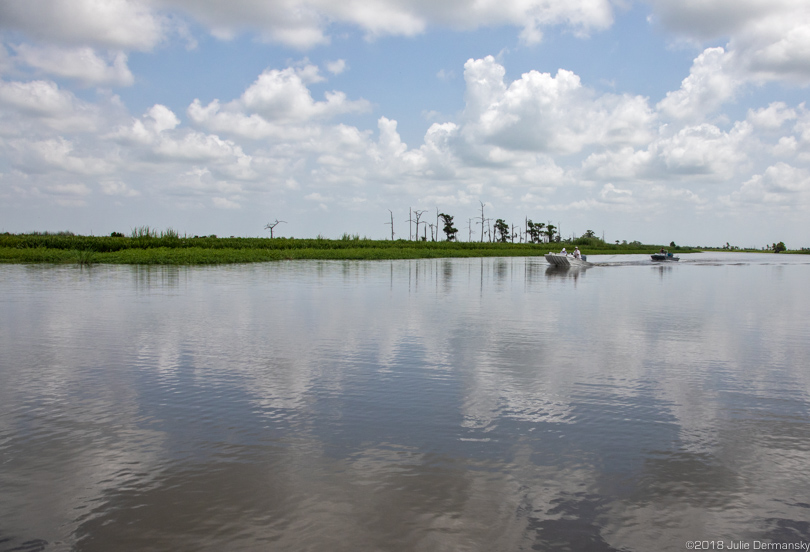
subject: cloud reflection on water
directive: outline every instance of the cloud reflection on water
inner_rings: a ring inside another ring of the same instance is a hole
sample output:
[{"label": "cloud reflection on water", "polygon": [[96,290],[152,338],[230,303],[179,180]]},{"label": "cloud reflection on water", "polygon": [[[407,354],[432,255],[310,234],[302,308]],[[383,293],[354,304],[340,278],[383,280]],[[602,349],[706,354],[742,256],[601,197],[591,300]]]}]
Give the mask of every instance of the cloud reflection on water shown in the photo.
[{"label": "cloud reflection on water", "polygon": [[[538,259],[461,259],[381,262],[300,262],[203,269],[145,269],[98,267],[84,273],[57,268],[46,285],[21,278],[3,294],[3,302],[39,312],[14,325],[3,315],[2,364],[24,368],[2,371],[0,452],[15,459],[3,480],[17,485],[13,500],[3,512],[9,539],[76,540],[79,550],[101,549],[125,537],[133,547],[166,545],[179,550],[214,549],[227,542],[246,550],[272,544],[281,549],[528,549],[535,545],[563,549],[650,549],[668,543],[678,550],[688,538],[754,539],[765,535],[802,536],[810,481],[802,468],[810,462],[810,428],[807,331],[806,265],[677,266],[663,274],[643,265],[596,267],[578,276],[550,274]],[[34,481],[52,462],[60,466],[42,480],[58,500],[47,503]],[[27,430],[43,433],[43,440],[24,439]],[[24,517],[9,513],[21,507],[32,513]],[[774,278],[784,293],[769,293]],[[30,463],[46,451],[50,460]]]}]

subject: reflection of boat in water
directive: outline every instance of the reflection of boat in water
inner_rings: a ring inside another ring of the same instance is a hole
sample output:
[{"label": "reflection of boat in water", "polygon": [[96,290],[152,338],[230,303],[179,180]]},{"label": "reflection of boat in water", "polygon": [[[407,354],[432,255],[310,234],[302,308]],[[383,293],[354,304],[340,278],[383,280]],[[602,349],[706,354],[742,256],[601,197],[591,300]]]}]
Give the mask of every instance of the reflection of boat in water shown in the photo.
[{"label": "reflection of boat in water", "polygon": [[545,255],[546,261],[552,266],[561,268],[580,267],[589,267],[593,266],[592,263],[587,262],[586,256],[582,255],[580,259],[575,258],[573,255],[549,253]]},{"label": "reflection of boat in water", "polygon": [[552,279],[559,278],[563,279],[567,278],[571,278],[576,281],[581,275],[584,276],[588,267],[593,265],[588,264],[587,266],[578,266],[562,267],[551,265],[546,268],[545,273],[545,277]]},{"label": "reflection of boat in water", "polygon": [[667,251],[662,249],[661,252],[651,255],[651,259],[654,261],[679,261],[679,257],[674,255]]}]

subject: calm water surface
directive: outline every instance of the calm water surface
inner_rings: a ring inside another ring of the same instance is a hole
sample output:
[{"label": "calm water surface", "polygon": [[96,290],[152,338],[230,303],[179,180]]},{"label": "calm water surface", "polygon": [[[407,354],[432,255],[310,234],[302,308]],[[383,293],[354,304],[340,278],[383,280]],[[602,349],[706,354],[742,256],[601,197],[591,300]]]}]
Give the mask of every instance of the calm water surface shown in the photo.
[{"label": "calm water surface", "polygon": [[0,266],[0,550],[155,551],[287,550],[338,551],[684,550],[689,540],[757,543],[810,541],[810,256],[708,254],[684,255],[681,262],[655,267],[647,257],[592,257],[600,265],[581,272],[552,272],[542,257],[368,262],[293,262],[206,268]]}]

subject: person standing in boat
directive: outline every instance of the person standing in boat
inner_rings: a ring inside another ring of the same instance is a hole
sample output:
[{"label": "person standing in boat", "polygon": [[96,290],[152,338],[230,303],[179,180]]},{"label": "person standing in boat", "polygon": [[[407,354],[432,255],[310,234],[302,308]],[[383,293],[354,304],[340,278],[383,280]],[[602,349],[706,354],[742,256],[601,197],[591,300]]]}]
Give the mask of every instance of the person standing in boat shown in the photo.
[{"label": "person standing in boat", "polygon": [[563,255],[567,256],[568,254],[565,247],[563,247],[560,253],[562,255]]},{"label": "person standing in boat", "polygon": [[575,249],[573,253],[574,258],[577,259],[581,259],[581,253],[577,246]]}]

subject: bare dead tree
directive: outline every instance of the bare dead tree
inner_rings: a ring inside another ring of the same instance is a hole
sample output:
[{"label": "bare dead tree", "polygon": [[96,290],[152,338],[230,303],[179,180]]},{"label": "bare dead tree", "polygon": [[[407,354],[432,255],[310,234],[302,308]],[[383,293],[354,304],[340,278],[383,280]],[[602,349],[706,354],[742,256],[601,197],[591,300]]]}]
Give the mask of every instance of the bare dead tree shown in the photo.
[{"label": "bare dead tree", "polygon": [[438,229],[437,225],[435,225],[431,223],[427,225],[430,227],[431,237],[431,241],[436,241],[434,234],[434,227],[437,231]]},{"label": "bare dead tree", "polygon": [[487,220],[484,216],[484,210],[485,204],[479,200],[479,202],[481,205],[481,215],[480,219],[481,229],[481,240],[479,241],[483,242],[484,234],[484,225]]},{"label": "bare dead tree", "polygon": [[468,219],[468,242],[470,242],[472,241],[471,237],[472,227],[472,218]]},{"label": "bare dead tree", "polygon": [[428,211],[424,210],[419,211],[414,209],[413,214],[416,218],[415,217],[416,233],[416,240],[418,241],[419,237],[419,233],[418,235],[420,220],[421,216]]},{"label": "bare dead tree", "polygon": [[274,223],[269,223],[263,228],[268,229],[269,229],[271,233],[271,238],[272,240],[274,236],[273,234],[274,228],[281,223],[286,223],[286,221],[283,221],[276,219]]},{"label": "bare dead tree", "polygon": [[395,234],[394,229],[394,223],[392,210],[388,209],[390,214],[391,220],[390,218],[390,223],[383,223],[386,225],[390,225],[391,227],[391,238],[393,242]]}]

